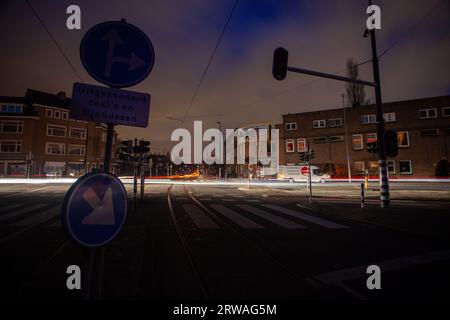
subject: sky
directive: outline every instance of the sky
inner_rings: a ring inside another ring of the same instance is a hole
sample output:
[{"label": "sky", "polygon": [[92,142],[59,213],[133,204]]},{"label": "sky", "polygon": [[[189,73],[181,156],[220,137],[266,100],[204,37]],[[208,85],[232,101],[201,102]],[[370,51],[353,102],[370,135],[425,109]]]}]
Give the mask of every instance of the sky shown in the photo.
[{"label": "sky", "polygon": [[[297,67],[344,75],[346,62],[350,57],[361,63],[371,58],[370,39],[362,37],[366,24],[368,2],[364,0],[312,0],[308,1],[272,0],[240,0],[236,8],[192,107],[188,111],[188,106],[233,6],[236,0],[177,0],[157,1],[145,0],[111,1],[73,0],[69,1],[29,0],[81,76],[84,83],[98,84],[84,69],[79,56],[79,44],[85,32],[97,23],[124,18],[144,31],[152,41],[156,56],[153,71],[144,81],[128,90],[149,93],[152,97],[149,125],[145,128],[116,126],[122,140],[135,137],[152,140],[152,151],[168,152],[171,132],[180,126],[192,130],[194,120],[203,120],[204,128],[218,127],[217,121],[221,122],[223,128],[232,128],[267,121],[273,124],[281,123],[283,114],[342,107],[341,94],[346,91],[342,82],[290,73],[284,81],[276,81],[271,75],[273,50],[281,45],[289,51],[289,65]],[[381,30],[377,31],[378,49],[379,53],[394,45],[380,60],[383,101],[394,101],[450,94],[450,0],[380,0],[373,2],[381,7]],[[0,35],[2,42],[0,53],[0,96],[23,96],[27,88],[53,93],[64,91],[71,97],[73,83],[80,81],[53,43],[24,0],[0,0]],[[66,7],[76,3],[81,9],[82,30],[67,30],[66,25]],[[360,67],[361,79],[372,81],[372,67],[370,63]],[[440,4],[421,23],[417,24],[436,4]],[[373,89],[366,88],[367,97],[373,99]],[[186,122],[167,119],[182,119],[186,116]]]}]

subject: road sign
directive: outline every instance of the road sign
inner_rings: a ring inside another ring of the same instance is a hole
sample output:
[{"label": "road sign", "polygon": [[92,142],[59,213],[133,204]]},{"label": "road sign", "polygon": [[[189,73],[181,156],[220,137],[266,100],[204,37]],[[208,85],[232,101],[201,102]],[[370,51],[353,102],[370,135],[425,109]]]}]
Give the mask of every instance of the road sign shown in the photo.
[{"label": "road sign", "polygon": [[146,78],[152,70],[154,62],[154,51],[152,43],[145,33],[136,27],[122,20],[123,21],[112,21],[101,23],[96,25],[86,32],[81,42],[80,49],[80,55],[82,63],[89,74],[98,81],[112,87],[119,88],[132,86],[140,82]]},{"label": "road sign", "polygon": [[114,239],[121,229],[126,217],[127,209],[127,196],[125,188],[119,179],[113,175],[108,173],[89,173],[80,178],[71,187],[65,196],[61,211],[62,223],[69,235],[71,239],[77,243],[87,247],[99,247],[104,245]]},{"label": "road sign", "polygon": [[301,166],[300,173],[304,176],[308,176],[309,174],[309,170],[308,166],[303,166],[302,168]]},{"label": "road sign", "polygon": [[73,87],[70,115],[73,119],[83,120],[103,123],[118,124],[141,127],[147,127],[150,107],[151,96],[148,94],[129,91],[92,85],[79,83],[75,83]]}]

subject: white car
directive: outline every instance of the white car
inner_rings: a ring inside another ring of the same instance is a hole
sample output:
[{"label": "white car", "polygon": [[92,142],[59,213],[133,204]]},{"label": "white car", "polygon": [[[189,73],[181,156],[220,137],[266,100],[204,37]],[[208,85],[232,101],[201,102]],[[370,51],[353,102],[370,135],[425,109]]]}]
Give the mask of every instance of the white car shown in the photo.
[{"label": "white car", "polygon": [[[277,177],[278,180],[284,180],[288,181],[292,183],[297,182],[306,182],[308,178],[308,166],[304,165],[295,165],[291,166],[279,166]],[[319,167],[315,166],[311,166],[311,180],[314,182],[326,183],[327,179],[330,179],[330,175],[322,173]]]}]

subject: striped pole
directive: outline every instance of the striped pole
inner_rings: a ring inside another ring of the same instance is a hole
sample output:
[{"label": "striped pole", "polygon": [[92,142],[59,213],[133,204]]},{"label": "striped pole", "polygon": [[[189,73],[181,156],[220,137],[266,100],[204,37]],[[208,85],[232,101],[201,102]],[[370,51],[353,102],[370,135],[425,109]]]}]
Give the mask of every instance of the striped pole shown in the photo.
[{"label": "striped pole", "polygon": [[364,183],[361,183],[361,209],[364,209],[365,207],[365,194],[364,190],[365,188]]},{"label": "striped pole", "polygon": [[384,208],[388,208],[389,206],[390,200],[389,183],[387,165],[387,161],[384,159],[380,160],[379,159],[380,180],[380,195],[381,207]]}]

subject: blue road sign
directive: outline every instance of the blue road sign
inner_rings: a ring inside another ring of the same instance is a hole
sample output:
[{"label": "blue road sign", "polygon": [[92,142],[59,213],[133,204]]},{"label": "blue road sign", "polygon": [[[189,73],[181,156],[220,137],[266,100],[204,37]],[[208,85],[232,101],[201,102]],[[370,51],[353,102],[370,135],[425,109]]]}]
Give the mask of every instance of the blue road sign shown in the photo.
[{"label": "blue road sign", "polygon": [[119,88],[132,86],[144,80],[152,70],[154,62],[154,51],[152,43],[145,33],[136,27],[124,21],[111,21],[98,24],[87,31],[82,40],[80,46],[80,54],[81,60],[86,70],[94,79],[111,87]]},{"label": "blue road sign", "polygon": [[127,196],[125,188],[119,179],[113,175],[108,173],[89,173],[80,178],[74,183],[66,194],[64,200],[61,213],[62,223],[69,235],[71,239],[77,243],[87,247],[99,247],[104,245],[114,239],[121,229],[125,220],[127,211]]}]

